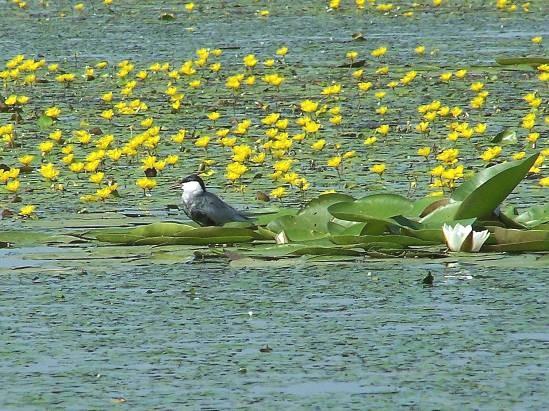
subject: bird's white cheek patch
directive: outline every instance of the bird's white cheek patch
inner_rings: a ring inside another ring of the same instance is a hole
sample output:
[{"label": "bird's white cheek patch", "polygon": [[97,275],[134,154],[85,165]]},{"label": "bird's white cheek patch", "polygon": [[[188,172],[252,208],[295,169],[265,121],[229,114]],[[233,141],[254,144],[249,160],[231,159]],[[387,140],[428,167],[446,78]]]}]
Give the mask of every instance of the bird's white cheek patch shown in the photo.
[{"label": "bird's white cheek patch", "polygon": [[194,181],[190,181],[190,182],[183,183],[182,186],[183,191],[182,198],[185,203],[187,203],[195,196],[202,193],[203,192],[202,188],[198,182]]}]

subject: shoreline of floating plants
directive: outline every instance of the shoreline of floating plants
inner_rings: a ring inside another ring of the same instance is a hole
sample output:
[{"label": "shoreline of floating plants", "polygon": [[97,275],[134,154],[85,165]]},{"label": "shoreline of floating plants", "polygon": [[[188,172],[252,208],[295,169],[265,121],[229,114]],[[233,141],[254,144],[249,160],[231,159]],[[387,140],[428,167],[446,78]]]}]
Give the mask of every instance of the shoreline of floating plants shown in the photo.
[{"label": "shoreline of floating plants", "polygon": [[[88,231],[81,238],[107,243],[125,245],[222,245],[231,244],[263,246],[269,254],[276,255],[276,248],[280,250],[279,256],[288,255],[343,255],[350,256],[373,255],[377,257],[414,256],[436,257],[444,255],[449,238],[444,236],[443,225],[454,227],[458,224],[474,228],[468,232],[472,239],[473,230],[487,230],[486,240],[480,249],[484,252],[549,252],[549,205],[534,206],[519,215],[512,208],[500,206],[502,202],[522,180],[539,155],[535,154],[525,159],[499,164],[485,169],[466,181],[453,192],[450,197],[441,199],[429,197],[413,200],[394,193],[376,193],[357,199],[348,195],[335,193],[323,194],[307,203],[301,210],[286,208],[274,213],[257,217],[254,225],[233,223],[220,227],[201,227],[171,222],[159,222],[134,228],[100,229]],[[457,251],[471,251],[470,240],[463,238]],[[265,248],[266,243],[273,247]]]}]

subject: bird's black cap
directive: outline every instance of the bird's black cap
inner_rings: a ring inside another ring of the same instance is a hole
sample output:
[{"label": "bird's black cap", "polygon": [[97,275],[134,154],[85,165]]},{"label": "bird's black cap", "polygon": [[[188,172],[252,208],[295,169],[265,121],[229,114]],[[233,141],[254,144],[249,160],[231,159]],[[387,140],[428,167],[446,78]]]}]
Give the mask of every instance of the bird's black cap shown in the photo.
[{"label": "bird's black cap", "polygon": [[192,174],[182,179],[181,184],[189,182],[195,181],[199,183],[203,191],[206,191],[205,183],[204,182],[198,174]]}]

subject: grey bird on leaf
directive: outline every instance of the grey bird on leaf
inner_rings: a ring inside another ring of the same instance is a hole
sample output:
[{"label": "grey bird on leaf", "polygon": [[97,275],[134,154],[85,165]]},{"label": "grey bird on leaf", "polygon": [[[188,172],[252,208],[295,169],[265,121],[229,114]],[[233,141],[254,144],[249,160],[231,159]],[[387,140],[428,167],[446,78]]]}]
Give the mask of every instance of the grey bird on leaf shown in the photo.
[{"label": "grey bird on leaf", "polygon": [[229,222],[251,222],[250,219],[226,203],[216,195],[206,190],[206,187],[201,177],[196,174],[193,174],[186,177],[177,185],[182,191],[181,199],[184,212],[190,219],[202,226],[221,226]]}]

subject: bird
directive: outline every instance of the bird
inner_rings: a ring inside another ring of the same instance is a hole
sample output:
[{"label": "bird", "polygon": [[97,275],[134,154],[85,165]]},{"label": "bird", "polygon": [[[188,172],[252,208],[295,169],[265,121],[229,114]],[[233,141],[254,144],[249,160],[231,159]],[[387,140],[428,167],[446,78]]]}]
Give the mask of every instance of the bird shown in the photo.
[{"label": "bird", "polygon": [[181,199],[184,212],[190,219],[202,226],[221,226],[229,222],[250,222],[250,219],[232,207],[221,199],[216,195],[207,191],[204,182],[200,176],[196,174],[191,174],[180,181],[177,185],[182,191]]}]

